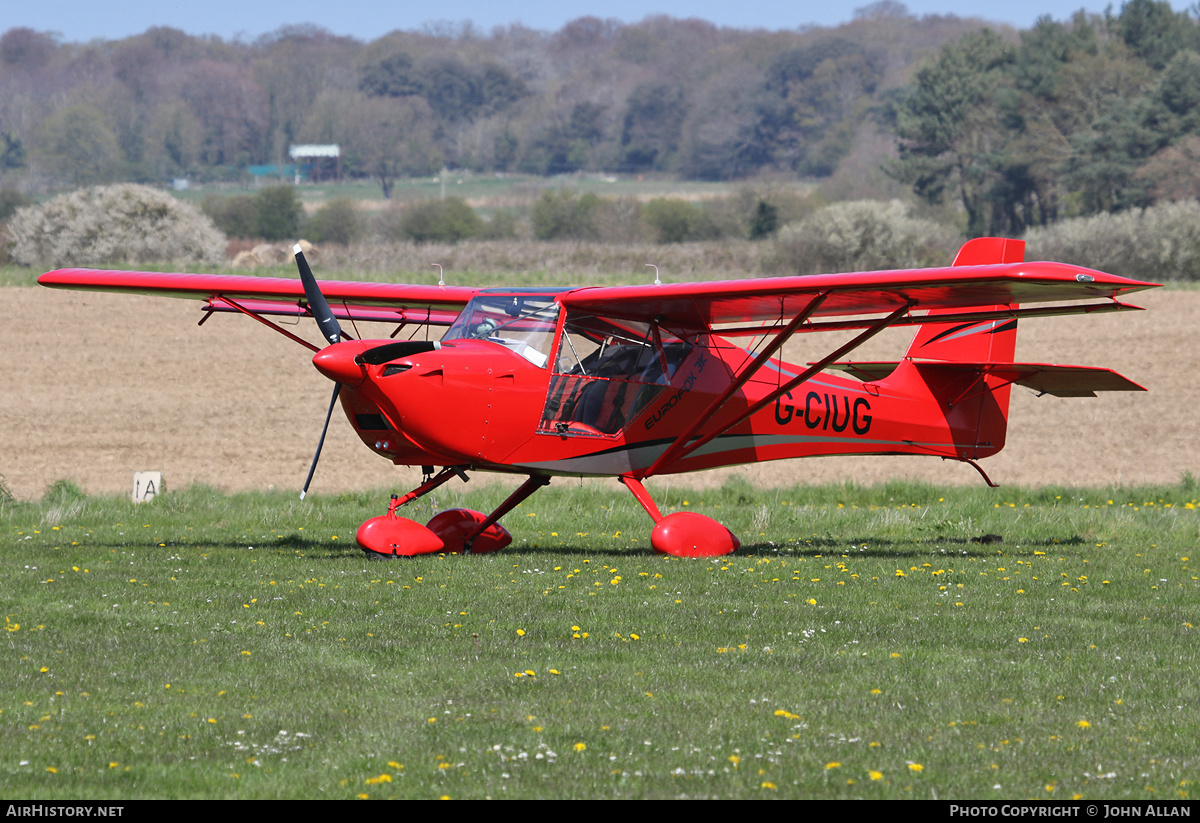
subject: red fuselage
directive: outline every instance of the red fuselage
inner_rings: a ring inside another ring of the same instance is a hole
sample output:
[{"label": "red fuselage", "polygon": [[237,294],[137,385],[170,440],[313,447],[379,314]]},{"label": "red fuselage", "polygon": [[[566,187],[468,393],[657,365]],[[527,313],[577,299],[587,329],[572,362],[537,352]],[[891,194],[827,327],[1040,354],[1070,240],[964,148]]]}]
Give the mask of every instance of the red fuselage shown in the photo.
[{"label": "red fuselage", "polygon": [[[484,470],[541,475],[641,476],[730,383],[735,371],[752,356],[744,349],[712,334],[695,336],[668,378],[653,384],[608,379],[604,383],[611,408],[625,381],[627,396],[640,395],[616,425],[597,424],[612,412],[601,410],[589,423],[556,419],[550,407],[561,401],[572,376],[534,363],[503,344],[486,339],[459,339],[432,350],[379,365],[358,365],[354,356],[385,341],[347,341],[324,349],[313,359],[323,373],[344,385],[340,400],[350,421],[368,448],[400,465],[469,465]],[[920,454],[973,459],[993,454],[1002,448],[1008,387],[991,385],[992,391],[970,391],[977,376],[917,375],[920,365],[904,360],[891,375],[868,383],[820,372],[726,433],[654,473],[676,473],[768,460],[838,454]],[[804,368],[772,360],[718,411],[706,429],[733,420]],[[949,406],[943,398],[964,396],[962,401]]]}]

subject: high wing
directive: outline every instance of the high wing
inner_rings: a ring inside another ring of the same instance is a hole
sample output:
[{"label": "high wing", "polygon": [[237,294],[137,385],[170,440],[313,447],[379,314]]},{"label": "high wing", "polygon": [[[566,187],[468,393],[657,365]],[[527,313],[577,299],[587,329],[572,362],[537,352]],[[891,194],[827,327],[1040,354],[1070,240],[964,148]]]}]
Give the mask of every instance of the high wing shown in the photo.
[{"label": "high wing", "polygon": [[[723,336],[760,335],[770,337],[756,357],[739,368],[728,385],[679,435],[641,476],[648,477],[666,469],[714,439],[732,430],[889,326],[962,323],[967,327],[987,320],[994,329],[1022,317],[1094,313],[1138,309],[1118,301],[1117,297],[1158,285],[1071,265],[1044,261],[1023,262],[1023,242],[980,237],[965,244],[952,267],[803,276],[736,281],[582,289],[572,290],[559,298],[569,312],[617,317],[678,330],[714,331]],[[863,331],[730,418],[721,412],[736,394],[795,333],[853,329]],[[995,376],[1006,382],[1028,385],[1046,393],[1081,396],[1096,390],[1142,388],[1116,375],[1079,367],[1011,363]],[[999,362],[973,365],[977,372],[999,367]]]},{"label": "high wing", "polygon": [[[205,301],[207,311],[243,311],[250,314],[297,315],[308,313],[304,288],[299,279],[202,274],[115,271],[69,268],[52,271],[39,277],[39,284],[53,288],[165,296]],[[437,325],[449,325],[463,307],[477,292],[476,288],[325,280],[319,286],[335,315],[341,319]]]},{"label": "high wing", "polygon": [[[781,322],[806,310],[815,297],[824,296],[819,306],[812,308],[811,317],[843,317],[890,313],[903,307],[916,311],[1006,306],[1065,301],[1109,299],[1157,285],[1076,266],[1051,262],[1032,262],[769,278],[748,280],[578,289],[562,295],[561,302],[570,310],[686,328],[710,328],[718,324]],[[1041,312],[1020,312],[1024,314],[1076,313],[1072,306]],[[920,316],[897,321],[898,326],[921,321]],[[951,318],[938,317],[940,323]]]}]

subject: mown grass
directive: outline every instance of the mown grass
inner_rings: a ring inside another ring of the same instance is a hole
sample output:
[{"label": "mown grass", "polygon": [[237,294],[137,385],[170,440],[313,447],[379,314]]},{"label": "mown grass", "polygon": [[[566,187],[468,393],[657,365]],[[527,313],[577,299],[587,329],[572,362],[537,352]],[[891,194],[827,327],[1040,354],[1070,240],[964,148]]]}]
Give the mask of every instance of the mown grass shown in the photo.
[{"label": "mown grass", "polygon": [[[186,489],[140,507],[57,484],[40,503],[1,503],[6,676],[0,684],[0,784],[9,798],[223,797],[454,797],[1187,798],[1199,776],[1197,491],[1189,479],[1175,488],[962,490],[907,484],[757,490],[742,481],[701,493],[659,481],[651,489],[666,510],[701,510],[731,526],[747,545],[721,562],[669,559],[649,552],[649,520],[620,486],[556,482],[506,518],[515,543],[499,555],[366,563],[352,541],[358,522],[383,510],[383,495],[293,496]],[[437,505],[495,506],[508,489],[499,484],[439,493]],[[409,516],[428,518],[431,503],[423,500]]]}]

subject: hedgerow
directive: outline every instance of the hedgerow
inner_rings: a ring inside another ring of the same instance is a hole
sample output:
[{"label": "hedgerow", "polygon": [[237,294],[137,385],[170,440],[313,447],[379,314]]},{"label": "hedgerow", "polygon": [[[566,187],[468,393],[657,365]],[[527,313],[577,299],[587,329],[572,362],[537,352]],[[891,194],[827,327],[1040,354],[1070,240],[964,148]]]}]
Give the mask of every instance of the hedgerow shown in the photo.
[{"label": "hedgerow", "polygon": [[133,184],[94,187],[55,197],[46,203],[21,209],[9,220],[8,231],[13,261],[28,266],[44,265],[55,266],[189,261],[220,262],[227,242],[210,220],[193,207],[155,189]]},{"label": "hedgerow", "polygon": [[888,203],[864,200],[834,204],[811,214],[798,223],[786,226],[778,231],[772,268],[780,273],[805,274],[877,270],[949,265],[961,240],[954,231],[932,221],[910,216],[907,206],[898,201]]},{"label": "hedgerow", "polygon": [[1114,274],[1148,280],[1200,280],[1200,204],[1193,199],[1063,221],[1044,228],[1037,228],[1026,233],[1026,258],[1051,260],[1085,266]]}]

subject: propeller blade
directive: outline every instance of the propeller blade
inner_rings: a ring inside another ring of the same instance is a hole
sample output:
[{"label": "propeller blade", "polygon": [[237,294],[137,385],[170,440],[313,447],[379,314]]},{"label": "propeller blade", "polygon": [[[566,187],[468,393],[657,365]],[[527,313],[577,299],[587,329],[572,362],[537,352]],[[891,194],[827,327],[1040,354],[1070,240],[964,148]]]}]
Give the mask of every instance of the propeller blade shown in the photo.
[{"label": "propeller blade", "polygon": [[293,249],[300,276],[304,287],[306,298],[317,322],[320,330],[328,343],[333,344],[342,340],[343,332],[321,291],[299,244],[296,244]]},{"label": "propeller blade", "polygon": [[355,358],[358,364],[378,365],[389,362],[398,358],[440,349],[442,345],[437,341],[401,341],[373,347],[364,351]]},{"label": "propeller blade", "polygon": [[341,387],[341,383],[336,383],[334,388],[322,431],[315,454],[302,490],[300,494],[300,500],[304,499],[314,474],[323,446],[330,420],[340,392]]}]

